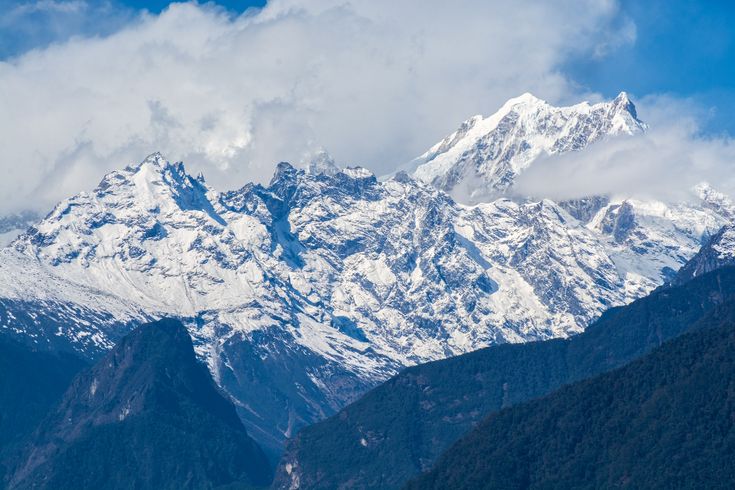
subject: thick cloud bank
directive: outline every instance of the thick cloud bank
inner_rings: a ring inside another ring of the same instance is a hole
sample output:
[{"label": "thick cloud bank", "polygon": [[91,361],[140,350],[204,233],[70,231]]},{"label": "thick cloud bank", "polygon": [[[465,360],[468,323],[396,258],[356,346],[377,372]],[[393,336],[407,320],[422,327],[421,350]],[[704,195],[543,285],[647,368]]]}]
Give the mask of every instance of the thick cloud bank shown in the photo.
[{"label": "thick cloud bank", "polygon": [[[235,17],[211,5],[175,4],[159,15],[141,14],[110,35],[78,37],[0,63],[0,172],[0,212],[26,208],[43,209],[60,198],[93,185],[105,171],[139,160],[157,149],[173,159],[184,159],[193,171],[202,171],[218,188],[236,187],[248,180],[265,180],[278,160],[298,161],[319,146],[328,148],[340,163],[362,164],[381,174],[414,157],[472,114],[493,112],[506,99],[528,90],[554,103],[572,102],[584,95],[556,68],[573,56],[599,56],[635,39],[635,31],[611,0],[568,0],[544,2],[526,0],[445,2],[430,0],[308,1],[273,0],[266,8]],[[81,0],[73,2],[84,13]],[[58,6],[61,2],[37,2]]]}]

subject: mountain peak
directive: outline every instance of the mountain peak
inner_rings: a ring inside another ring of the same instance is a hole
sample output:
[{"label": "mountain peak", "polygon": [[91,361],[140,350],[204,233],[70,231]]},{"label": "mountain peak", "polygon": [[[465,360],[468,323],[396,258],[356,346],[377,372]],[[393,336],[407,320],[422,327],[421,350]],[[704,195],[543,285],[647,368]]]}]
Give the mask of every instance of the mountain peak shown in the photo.
[{"label": "mountain peak", "polygon": [[150,155],[137,164],[126,167],[122,173],[114,171],[104,177],[100,187],[105,188],[126,183],[138,188],[145,189],[149,192],[156,187],[168,187],[177,189],[199,187],[206,190],[205,181],[202,174],[195,178],[188,174],[183,162],[170,163],[159,151]]},{"label": "mountain peak", "polygon": [[503,105],[503,108],[509,108],[520,105],[546,105],[547,102],[537,97],[529,92],[526,92],[518,96],[510,99]]},{"label": "mountain peak", "polygon": [[331,176],[337,174],[340,170],[336,164],[334,159],[324,148],[320,148],[308,159],[308,163],[306,165],[306,171],[311,175],[317,175],[321,174]]},{"label": "mountain peak", "polygon": [[167,159],[163,156],[161,152],[154,152],[138,163],[130,165],[125,169],[134,172],[143,168],[144,167],[157,168],[162,169],[169,165],[170,165]]},{"label": "mountain peak", "polygon": [[269,184],[271,187],[280,182],[288,180],[289,181],[294,180],[299,172],[300,171],[288,162],[279,162],[276,167],[274,174]]},{"label": "mountain peak", "polygon": [[637,111],[635,106],[631,100],[627,92],[621,91],[612,102],[612,106],[615,108],[616,112],[625,112],[629,114],[633,118],[635,123],[639,125],[643,126],[641,122],[638,119]]},{"label": "mountain peak", "polygon": [[[183,162],[177,162],[173,163],[168,160],[159,152],[154,152],[137,164],[130,165],[123,170],[132,176],[141,175],[145,175],[147,180],[156,180],[165,179],[166,175],[170,176],[176,181],[190,180]],[[203,183],[205,179],[201,178],[190,178],[193,180]],[[113,172],[109,175],[115,175],[119,172]]]},{"label": "mountain peak", "polygon": [[632,135],[644,131],[646,127],[637,117],[636,109],[626,92],[621,92],[614,100],[592,105],[586,102],[566,107],[555,107],[529,93],[510,99],[494,114],[485,118],[473,118],[462,124],[460,128],[406,166],[414,169],[414,177],[449,193],[456,199],[465,202],[475,202],[492,198],[512,187],[516,177],[541,156],[581,150],[593,143],[620,134]]},{"label": "mountain peak", "polygon": [[621,91],[615,98],[613,102],[617,104],[622,103],[626,104],[630,102],[629,94],[625,91]]},{"label": "mountain peak", "polygon": [[145,349],[149,351],[155,351],[159,349],[163,349],[167,352],[186,352],[187,354],[193,354],[193,348],[188,332],[184,326],[180,321],[166,318],[158,321],[145,324],[132,332],[120,342],[124,351]]},{"label": "mountain peak", "polygon": [[[159,153],[154,153],[138,164],[107,173],[92,192],[83,192],[59,202],[47,217],[13,242],[16,250],[36,255],[40,253],[54,265],[79,261],[86,264],[98,256],[101,250],[122,245],[132,248],[132,253],[121,254],[125,259],[137,263],[136,267],[147,271],[158,263],[140,246],[143,242],[160,240],[172,230],[206,224],[223,227],[225,223],[212,204],[216,197],[204,182],[189,175],[181,162],[171,164]],[[67,233],[81,233],[80,239],[71,244],[64,240]]]},{"label": "mountain peak", "polygon": [[694,278],[720,268],[735,265],[735,225],[727,224],[721,228],[718,232],[711,236],[701,248],[676,274],[669,282],[670,285],[681,285]]}]

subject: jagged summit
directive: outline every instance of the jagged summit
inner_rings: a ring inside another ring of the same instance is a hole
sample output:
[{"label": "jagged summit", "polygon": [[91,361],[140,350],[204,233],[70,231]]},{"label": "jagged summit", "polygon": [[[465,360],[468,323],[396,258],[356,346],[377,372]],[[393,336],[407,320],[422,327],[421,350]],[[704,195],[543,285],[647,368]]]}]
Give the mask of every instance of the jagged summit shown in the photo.
[{"label": "jagged summit", "polygon": [[538,157],[580,150],[597,141],[623,134],[629,135],[642,132],[647,128],[637,117],[636,109],[624,91],[612,101],[593,104],[586,102],[567,107],[554,107],[529,93],[509,100],[494,114],[487,117],[475,116],[462,123],[458,129],[408,165],[415,177],[449,193],[458,200],[473,202],[488,200],[512,188],[516,176],[532,165]]},{"label": "jagged summit", "polygon": [[160,152],[154,152],[141,161],[127,166],[121,171],[114,171],[106,175],[103,179],[120,174],[132,175],[139,174],[144,174],[150,176],[162,175],[168,172],[182,175],[186,175],[186,171],[183,162],[171,162]]},{"label": "jagged summit", "polygon": [[620,110],[628,111],[633,117],[637,119],[637,112],[636,108],[634,104],[630,98],[628,92],[622,91],[613,99],[613,106]]},{"label": "jagged summit", "polygon": [[187,173],[183,162],[170,162],[159,152],[154,152],[139,163],[127,166],[121,171],[113,171],[105,175],[94,192],[98,194],[110,190],[119,190],[123,188],[136,188],[136,192],[143,194],[157,194],[166,193],[168,188],[175,194],[180,192],[185,188],[199,188],[203,193],[207,191],[203,176],[193,177]]},{"label": "jagged summit", "polygon": [[289,179],[292,180],[300,171],[291,164],[292,163],[286,162],[279,162],[276,166],[273,177],[271,179],[269,185],[272,186],[276,183],[285,179]]},{"label": "jagged summit", "polygon": [[598,109],[605,109],[614,114],[623,112],[627,112],[637,120],[637,112],[635,107],[627,92],[621,91],[614,99],[608,102],[603,102],[592,104],[588,101],[584,101],[567,107],[554,107],[545,100],[540,98],[529,92],[526,92],[518,96],[508,99],[495,114],[491,116],[475,115],[463,124],[467,124],[470,121],[476,121],[490,118],[499,114],[504,115],[514,110],[526,112],[545,108],[552,111],[557,110],[564,110],[568,112],[581,112],[594,111]]},{"label": "jagged summit", "polygon": [[129,165],[126,169],[135,170],[139,169],[145,166],[151,166],[158,167],[162,168],[170,164],[167,159],[163,156],[161,152],[156,151],[152,153],[145,158],[141,161],[137,163]]}]

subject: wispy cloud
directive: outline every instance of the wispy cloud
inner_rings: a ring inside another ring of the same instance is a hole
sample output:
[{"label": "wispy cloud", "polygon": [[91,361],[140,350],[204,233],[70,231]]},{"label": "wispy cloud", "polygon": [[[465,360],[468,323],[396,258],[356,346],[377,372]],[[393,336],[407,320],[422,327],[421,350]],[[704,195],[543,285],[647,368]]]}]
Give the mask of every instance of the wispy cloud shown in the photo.
[{"label": "wispy cloud", "polygon": [[86,1],[82,0],[38,0],[34,2],[23,2],[10,9],[8,16],[12,19],[16,19],[30,13],[43,12],[61,12],[65,13],[76,12],[80,12],[87,9],[88,5]]},{"label": "wispy cloud", "polygon": [[51,0],[38,0],[34,1],[20,3],[11,8],[7,15],[9,20],[17,20],[23,16],[32,13],[36,13],[40,12],[47,13],[51,12],[56,13],[76,13],[85,10],[88,6],[87,2],[80,0],[67,0],[63,1]]}]

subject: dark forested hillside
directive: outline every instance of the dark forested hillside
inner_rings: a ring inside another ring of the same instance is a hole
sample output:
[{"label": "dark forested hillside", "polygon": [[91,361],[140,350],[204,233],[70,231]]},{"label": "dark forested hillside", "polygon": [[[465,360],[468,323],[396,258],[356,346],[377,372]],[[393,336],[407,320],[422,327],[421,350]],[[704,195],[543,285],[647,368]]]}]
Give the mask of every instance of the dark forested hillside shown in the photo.
[{"label": "dark forested hillside", "polygon": [[524,344],[495,346],[462,356],[410,368],[372,391],[331,418],[302,430],[290,444],[277,472],[275,484],[276,488],[287,488],[297,479],[302,488],[397,488],[419,472],[429,469],[443,451],[487,415],[500,409],[547,394],[563,385],[614,369],[649,352],[664,342],[696,327],[697,322],[710,310],[735,295],[735,268],[725,268],[701,276],[681,286],[656,291],[647,297],[625,306],[611,309],[583,333],[570,339]]},{"label": "dark forested hillside", "polygon": [[735,301],[716,309],[707,319],[707,324],[720,327],[696,331],[671,341],[632,364],[601,376],[565,387],[549,396],[493,414],[442,456],[434,469],[407,486],[411,489],[557,489],[637,488],[656,489],[688,488],[729,489],[735,486],[735,320]]},{"label": "dark forested hillside", "polygon": [[116,488],[156,489],[215,488],[227,485],[231,488],[248,488],[270,484],[271,470],[263,452],[247,434],[232,405],[217,389],[206,367],[196,360],[190,336],[179,321],[163,320],[141,326],[125,337],[91,369],[83,371],[76,377],[58,405],[44,420],[23,452],[22,461],[16,465],[8,481],[11,488],[85,489]]},{"label": "dark forested hillside", "polygon": [[59,401],[74,375],[86,365],[74,355],[62,353],[37,352],[2,335],[0,339],[0,482],[5,472],[7,464],[18,451],[18,446],[24,437],[30,434],[52,406]]}]

